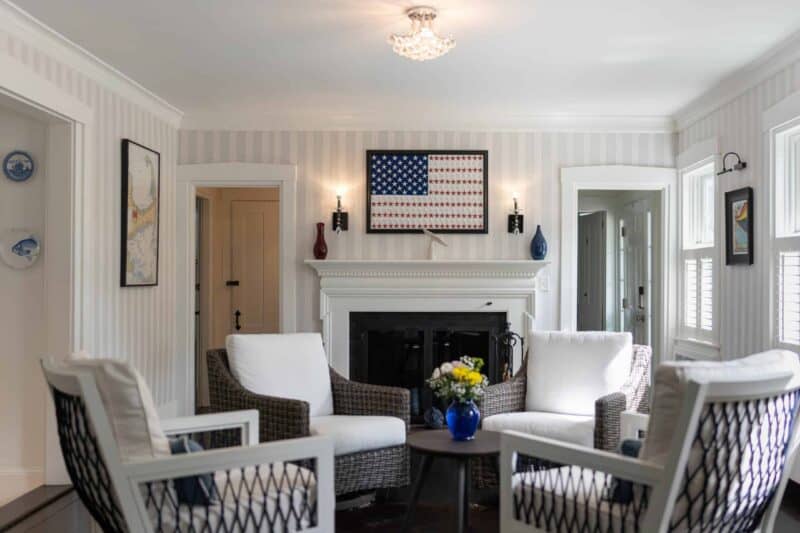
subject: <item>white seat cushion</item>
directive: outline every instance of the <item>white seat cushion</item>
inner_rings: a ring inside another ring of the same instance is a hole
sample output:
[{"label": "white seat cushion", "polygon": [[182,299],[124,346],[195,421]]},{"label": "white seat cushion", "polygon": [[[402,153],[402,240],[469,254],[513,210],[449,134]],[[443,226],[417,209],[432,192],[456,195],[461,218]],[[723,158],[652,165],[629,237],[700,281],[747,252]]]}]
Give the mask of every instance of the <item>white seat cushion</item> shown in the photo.
[{"label": "white seat cushion", "polygon": [[517,520],[540,527],[530,531],[562,531],[563,524],[571,524],[571,530],[590,531],[637,531],[642,514],[637,516],[631,507],[616,503],[609,499],[612,485],[611,476],[601,472],[574,466],[565,466],[560,468],[533,472],[517,473],[512,476],[512,493],[515,503],[513,511]]},{"label": "white seat cushion", "polygon": [[310,431],[312,436],[328,436],[334,441],[334,454],[338,456],[358,452],[402,445],[406,443],[406,429],[405,424],[401,418],[381,416],[359,416],[332,415],[314,417],[310,418]]},{"label": "white seat cushion", "polygon": [[543,412],[516,412],[512,413],[504,413],[488,417],[483,420],[482,427],[485,430],[497,431],[512,430],[590,447],[594,447],[594,428],[595,422],[594,417]]},{"label": "white seat cushion", "polygon": [[[259,465],[258,472],[254,466],[214,472],[216,494],[208,506],[197,505],[193,506],[181,505],[179,509],[170,504],[177,501],[174,488],[170,485],[170,497],[162,499],[168,504],[163,506],[160,516],[155,505],[148,506],[152,525],[160,524],[163,531],[238,531],[255,533],[264,530],[264,524],[273,523],[282,531],[300,531],[309,527],[317,498],[316,477],[312,471],[292,464],[274,463]],[[161,502],[163,485],[157,484],[152,488],[155,492],[154,501]]]},{"label": "white seat cushion", "polygon": [[680,415],[689,381],[708,382],[741,381],[758,379],[773,374],[784,372],[792,373],[793,377],[787,380],[784,391],[800,386],[800,362],[797,354],[784,350],[772,350],[737,359],[721,362],[689,361],[673,361],[662,363],[655,372],[653,400],[646,438],[640,455],[641,459],[664,465],[672,449],[672,442],[675,435],[674,426]]},{"label": "white seat cushion", "polygon": [[531,353],[527,365],[526,411],[542,411],[587,416],[593,416],[596,400],[606,395],[620,390],[629,376],[633,354],[631,334],[623,332],[531,332]]},{"label": "white seat cushion", "polygon": [[309,402],[310,417],[329,415],[333,415],[333,400],[328,363],[323,347],[321,336],[317,333],[230,335],[226,338],[226,346],[230,368],[233,375],[244,388],[257,394],[276,397],[295,399]]},{"label": "white seat cushion", "polygon": [[68,367],[89,372],[93,374],[99,393],[109,419],[110,426],[118,446],[121,460],[125,462],[171,456],[169,442],[162,429],[157,411],[150,390],[142,377],[129,362],[103,358],[92,358],[87,352],[75,352],[64,362]]}]

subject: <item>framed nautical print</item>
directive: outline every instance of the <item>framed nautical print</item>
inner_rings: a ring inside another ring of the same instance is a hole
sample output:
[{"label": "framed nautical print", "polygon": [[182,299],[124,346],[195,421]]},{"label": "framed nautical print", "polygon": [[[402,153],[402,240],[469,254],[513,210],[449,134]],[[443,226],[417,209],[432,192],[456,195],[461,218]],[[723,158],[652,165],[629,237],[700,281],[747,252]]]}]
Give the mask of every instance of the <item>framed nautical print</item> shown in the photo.
[{"label": "framed nautical print", "polygon": [[752,265],[754,261],[754,231],[753,190],[750,186],[725,193],[726,241],[726,265]]},{"label": "framed nautical print", "polygon": [[128,139],[123,139],[122,143],[121,232],[121,287],[142,286],[156,286],[158,281],[160,173],[160,153]]},{"label": "framed nautical print", "polygon": [[438,233],[488,233],[488,151],[450,150],[368,150],[366,154],[367,191],[366,206],[367,233],[421,233],[425,229]]}]

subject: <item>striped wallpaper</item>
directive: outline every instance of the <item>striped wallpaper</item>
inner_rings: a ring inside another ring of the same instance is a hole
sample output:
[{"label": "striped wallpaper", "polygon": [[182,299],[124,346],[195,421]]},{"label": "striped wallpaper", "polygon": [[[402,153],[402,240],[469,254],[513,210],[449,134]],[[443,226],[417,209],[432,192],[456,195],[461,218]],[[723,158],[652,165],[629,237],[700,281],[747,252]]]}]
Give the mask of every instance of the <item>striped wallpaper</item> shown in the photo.
[{"label": "striped wallpaper", "polygon": [[[89,220],[86,257],[91,275],[85,280],[88,303],[86,337],[83,348],[95,354],[130,360],[140,370],[150,387],[158,404],[163,405],[174,400],[173,372],[174,342],[175,270],[174,188],[177,134],[174,127],[127,101],[112,91],[55,60],[17,36],[0,30],[0,52],[27,66],[47,83],[51,83],[93,109],[95,114],[94,145],[95,160],[91,162],[90,190],[94,193],[86,199],[84,216]],[[120,255],[120,142],[121,138],[130,138],[161,153],[161,205],[159,286],[154,288],[119,288]]]},{"label": "striped wallpaper", "polygon": [[[771,249],[769,239],[770,220],[768,211],[769,145],[768,134],[762,132],[762,112],[800,88],[800,61],[797,61],[679,132],[678,138],[679,152],[685,150],[697,142],[713,137],[719,137],[721,152],[736,151],[749,165],[744,171],[728,173],[718,179],[719,193],[751,185],[754,190],[755,232],[755,265],[747,267],[722,266],[720,279],[721,285],[720,296],[721,308],[720,325],[721,351],[723,358],[735,358],[769,348],[772,344],[769,331],[770,299],[769,255]],[[724,226],[717,229],[717,235],[724,243]]]},{"label": "striped wallpaper", "polygon": [[[441,251],[444,258],[525,258],[535,225],[540,223],[550,246],[548,257],[554,263],[544,272],[549,278],[549,290],[537,296],[537,328],[558,328],[559,309],[560,168],[564,166],[616,164],[662,166],[674,166],[675,136],[671,134],[520,132],[386,131],[183,131],[179,132],[178,163],[249,162],[298,165],[298,277],[298,328],[302,331],[318,331],[319,283],[313,271],[300,262],[312,256],[315,222],[324,221],[328,229],[335,202],[335,190],[340,187],[345,190],[343,203],[350,216],[350,230],[338,236],[328,231],[326,236],[330,258],[408,259],[425,257],[427,240],[419,235],[365,234],[365,149],[489,149],[490,214],[488,235],[445,235],[451,246]],[[525,215],[525,235],[516,237],[506,232],[506,215],[510,212],[513,192],[520,193],[520,203]]]}]

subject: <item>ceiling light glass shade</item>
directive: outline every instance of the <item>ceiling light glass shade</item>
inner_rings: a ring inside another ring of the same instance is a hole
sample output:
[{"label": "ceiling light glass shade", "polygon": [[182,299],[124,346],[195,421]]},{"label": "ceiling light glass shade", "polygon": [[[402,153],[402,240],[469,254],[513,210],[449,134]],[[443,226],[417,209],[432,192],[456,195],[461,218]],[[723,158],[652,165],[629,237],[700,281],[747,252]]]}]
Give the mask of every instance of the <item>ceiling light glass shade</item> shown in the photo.
[{"label": "ceiling light glass shade", "polygon": [[389,35],[388,42],[392,45],[394,52],[401,56],[418,61],[424,61],[440,57],[452,49],[456,43],[452,37],[443,38],[434,31],[434,21],[437,15],[437,11],[429,7],[413,7],[407,13],[412,25],[411,31],[407,33]]}]

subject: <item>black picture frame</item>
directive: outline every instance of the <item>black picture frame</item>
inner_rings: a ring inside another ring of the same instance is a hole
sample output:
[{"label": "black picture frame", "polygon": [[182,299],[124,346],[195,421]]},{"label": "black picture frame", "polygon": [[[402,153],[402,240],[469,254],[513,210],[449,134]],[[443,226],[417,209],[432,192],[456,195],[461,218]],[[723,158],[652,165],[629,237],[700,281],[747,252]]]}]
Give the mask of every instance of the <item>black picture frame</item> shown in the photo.
[{"label": "black picture frame", "polygon": [[[754,265],[754,213],[753,190],[751,186],[726,192],[724,205],[726,226],[725,236],[726,242],[726,265]],[[742,207],[746,207],[744,225],[740,219],[742,215],[741,211]],[[745,235],[747,240],[746,247],[742,246],[743,242],[741,240]],[[737,217],[734,216],[734,211],[737,211]],[[738,239],[737,243],[734,239]]]},{"label": "black picture frame", "polygon": [[488,150],[382,150],[375,149],[366,151],[365,167],[366,181],[366,233],[401,234],[422,234],[422,229],[386,229],[372,228],[371,205],[370,169],[369,161],[372,155],[483,155],[483,227],[479,229],[442,229],[428,228],[431,232],[445,234],[487,234],[489,230],[489,213],[488,208],[489,198],[488,175]]},{"label": "black picture frame", "polygon": [[[150,148],[129,139],[121,139],[121,195],[120,211],[121,221],[120,248],[120,287],[150,287],[158,285],[159,273],[160,238],[160,153]],[[156,247],[155,252],[154,278],[152,282],[131,282],[128,278],[127,264],[128,260],[128,223],[130,150],[133,145],[155,155],[156,162],[156,183],[155,228]]]}]

